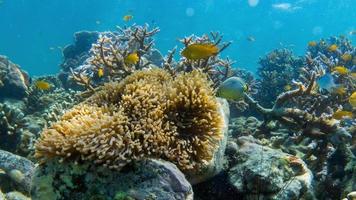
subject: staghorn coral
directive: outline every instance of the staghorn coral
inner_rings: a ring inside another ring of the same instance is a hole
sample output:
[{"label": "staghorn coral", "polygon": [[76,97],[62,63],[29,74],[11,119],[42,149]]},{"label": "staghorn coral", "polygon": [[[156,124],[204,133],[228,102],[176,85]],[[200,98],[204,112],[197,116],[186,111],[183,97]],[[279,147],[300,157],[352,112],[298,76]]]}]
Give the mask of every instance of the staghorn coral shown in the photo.
[{"label": "staghorn coral", "polygon": [[[350,143],[351,135],[346,128],[342,127],[339,122],[325,115],[318,116],[305,110],[299,109],[298,106],[288,107],[288,102],[295,98],[308,97],[312,92],[313,87],[315,83],[315,75],[313,75],[307,87],[300,83],[298,83],[299,88],[294,90],[283,93],[278,96],[274,106],[270,109],[266,109],[248,95],[245,95],[246,101],[264,115],[264,124],[272,120],[276,120],[287,127],[292,131],[296,131],[289,137],[285,141],[286,148],[293,148],[293,144],[304,146],[304,148],[296,148],[303,152],[303,159],[307,161],[309,167],[315,174],[315,178],[318,182],[318,186],[323,190],[333,190],[334,198],[340,195],[341,189],[336,187],[338,185],[333,177],[337,177],[337,180],[346,179],[348,174],[338,172],[354,161],[355,157],[350,148]],[[333,161],[333,158],[338,158],[338,162]]]},{"label": "staghorn coral", "polygon": [[[299,99],[301,98],[296,99],[298,105],[300,105],[300,109],[304,109],[316,115],[327,115],[332,116],[335,111],[345,109],[352,110],[351,106],[348,102],[348,98],[356,89],[356,80],[352,73],[354,73],[356,61],[356,49],[347,38],[342,36],[338,37],[330,37],[328,40],[322,39],[314,46],[309,46],[306,56],[306,65],[301,68],[301,73],[299,79],[304,82],[309,79],[313,73],[316,74],[317,79],[327,73],[331,73],[335,80],[335,82],[344,88],[344,92],[336,93],[331,93],[319,91],[313,93],[311,98]],[[331,70],[338,65],[346,68],[348,72],[345,74],[340,74]],[[337,45],[337,50],[332,51],[328,48],[333,45]],[[345,59],[345,55],[349,55],[349,58]]]},{"label": "staghorn coral", "polygon": [[52,157],[59,157],[63,159],[74,159],[89,160],[110,168],[119,169],[131,161],[140,159],[144,157],[156,157],[166,159],[176,164],[183,171],[193,170],[198,171],[211,159],[222,135],[223,120],[218,111],[218,105],[207,78],[199,71],[179,75],[174,78],[168,73],[159,69],[135,72],[119,83],[113,82],[106,84],[97,92],[83,103],[76,106],[63,115],[60,121],[54,124],[48,129],[44,131],[37,143],[35,156],[40,160],[44,161]]},{"label": "staghorn coral", "polygon": [[[342,65],[350,69],[355,65],[355,60],[352,58],[355,58],[356,54],[355,48],[352,44],[350,40],[343,36],[338,36],[340,37],[331,37],[327,39],[321,39],[321,40],[317,42],[315,46],[309,46],[308,49],[307,54],[307,58],[312,60],[322,63],[327,66],[329,66],[328,67],[330,71],[330,67],[337,65]],[[334,51],[329,49],[332,45],[336,45],[336,50]],[[349,58],[344,57],[345,53],[351,55],[351,57]]]},{"label": "staghorn coral", "polygon": [[295,107],[289,107],[285,105],[292,99],[296,97],[306,96],[310,94],[315,83],[315,75],[313,75],[307,87],[302,84],[303,83],[298,83],[298,89],[297,89],[282,93],[278,96],[276,101],[274,105],[271,109],[264,108],[257,102],[252,98],[249,95],[245,94],[245,98],[248,103],[255,107],[257,111],[264,115],[264,124],[271,120],[277,120],[291,129],[302,130],[302,134],[307,137],[316,138],[327,138],[336,145],[338,145],[339,140],[332,140],[336,138],[328,138],[334,136],[339,136],[340,138],[344,137],[344,139],[350,137],[350,135],[344,128],[340,127],[337,121],[324,117],[318,117],[304,110],[301,110]]},{"label": "staghorn coral", "polygon": [[[97,42],[93,44],[90,53],[90,57],[85,61],[83,65],[75,69],[71,69],[72,78],[77,83],[87,89],[92,93],[94,92],[94,88],[104,80],[115,80],[119,81],[137,70],[146,68],[152,63],[145,57],[152,53],[154,42],[152,38],[159,30],[157,27],[150,30],[148,25],[142,26],[134,25],[126,28],[117,27],[119,29],[115,32],[106,32],[100,33]],[[125,62],[125,58],[132,53],[137,53],[138,59],[137,63],[129,63]],[[99,76],[98,75],[99,70],[103,72],[103,77]]]},{"label": "staghorn coral", "polygon": [[189,72],[196,69],[199,69],[203,72],[208,74],[209,79],[213,81],[213,86],[216,87],[224,80],[232,75],[232,65],[235,63],[228,58],[223,59],[218,56],[221,52],[225,50],[232,42],[222,42],[222,35],[217,32],[211,32],[210,35],[206,34],[200,37],[193,35],[184,38],[179,41],[186,47],[192,44],[212,44],[219,47],[219,50],[217,54],[206,59],[190,60],[186,58],[181,58],[178,62],[174,61],[173,57],[176,51],[176,48],[170,51],[165,60],[163,67],[173,75],[182,72]]}]

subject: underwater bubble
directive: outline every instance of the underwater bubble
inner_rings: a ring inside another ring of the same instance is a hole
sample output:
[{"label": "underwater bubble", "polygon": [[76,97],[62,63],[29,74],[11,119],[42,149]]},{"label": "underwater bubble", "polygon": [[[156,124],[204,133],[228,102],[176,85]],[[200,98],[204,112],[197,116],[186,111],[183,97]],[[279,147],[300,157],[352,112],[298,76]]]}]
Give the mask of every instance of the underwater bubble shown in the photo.
[{"label": "underwater bubble", "polygon": [[323,30],[324,29],[320,26],[315,26],[312,30],[313,35],[318,35],[322,34]]},{"label": "underwater bubble", "polygon": [[186,14],[188,17],[192,17],[195,13],[195,10],[192,8],[190,7],[186,9]]},{"label": "underwater bubble", "polygon": [[259,1],[260,0],[248,0],[248,2],[249,6],[254,7],[258,5]]}]

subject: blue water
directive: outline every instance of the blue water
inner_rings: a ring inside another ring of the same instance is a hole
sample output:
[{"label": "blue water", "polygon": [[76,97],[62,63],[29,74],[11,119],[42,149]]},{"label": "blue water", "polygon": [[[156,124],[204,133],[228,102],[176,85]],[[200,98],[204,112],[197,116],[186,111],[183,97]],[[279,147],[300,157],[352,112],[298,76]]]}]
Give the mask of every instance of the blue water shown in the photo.
[{"label": "blue water", "polygon": [[[272,50],[283,46],[293,49],[296,54],[302,55],[305,51],[306,45],[308,41],[341,34],[346,35],[356,43],[356,35],[348,35],[348,32],[356,29],[356,0],[281,0],[260,0],[257,6],[253,7],[249,5],[247,0],[0,0],[0,54],[8,56],[14,62],[18,64],[32,75],[58,73],[62,57],[60,48],[72,42],[74,32],[82,30],[114,30],[116,25],[149,23],[159,26],[161,31],[156,38],[156,45],[164,54],[175,45],[179,45],[178,39],[191,34],[202,34],[211,31],[219,31],[223,33],[226,39],[235,42],[223,53],[237,61],[237,66],[256,71],[258,58]],[[130,12],[134,16],[133,20],[126,24],[122,19],[123,16]],[[252,35],[257,41],[249,42],[246,38]]]}]

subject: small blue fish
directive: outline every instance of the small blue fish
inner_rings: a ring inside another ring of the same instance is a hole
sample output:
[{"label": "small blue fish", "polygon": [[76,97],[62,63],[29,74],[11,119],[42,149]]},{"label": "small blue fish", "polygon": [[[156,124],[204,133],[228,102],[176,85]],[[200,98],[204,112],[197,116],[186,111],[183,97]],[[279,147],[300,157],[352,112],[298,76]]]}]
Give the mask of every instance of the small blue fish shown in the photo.
[{"label": "small blue fish", "polygon": [[335,83],[334,77],[329,73],[326,74],[320,77],[317,81],[318,87],[319,85],[319,90],[322,91],[326,90],[327,91],[330,93],[331,93],[335,90],[334,89],[338,88],[338,85],[336,84]]}]

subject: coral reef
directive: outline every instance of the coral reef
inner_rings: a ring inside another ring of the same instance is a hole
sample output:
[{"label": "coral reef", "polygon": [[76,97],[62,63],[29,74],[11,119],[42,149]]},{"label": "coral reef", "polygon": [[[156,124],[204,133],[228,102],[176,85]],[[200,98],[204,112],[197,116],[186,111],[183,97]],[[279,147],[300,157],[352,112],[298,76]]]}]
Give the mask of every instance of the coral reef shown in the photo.
[{"label": "coral reef", "polygon": [[[87,162],[80,165],[73,163],[59,163],[54,159],[42,166],[38,166],[34,174],[31,196],[33,200],[40,200],[45,199],[49,200],[64,199],[113,199],[117,200],[142,199],[152,199],[163,200],[167,199],[178,200],[193,200],[193,191],[191,185],[185,178],[183,173],[179,171],[177,167],[171,163],[165,161],[152,159],[147,159],[139,161],[120,172],[102,167],[93,166],[93,164]],[[79,179],[81,184],[77,184]]]},{"label": "coral reef", "polygon": [[255,98],[263,105],[269,107],[273,105],[273,103],[279,94],[287,90],[292,89],[292,79],[296,80],[299,76],[299,69],[303,66],[305,61],[302,57],[298,57],[294,56],[290,50],[286,49],[276,49],[260,59],[259,62],[260,66],[257,71],[261,88],[259,89],[258,96]]},{"label": "coral reef", "polygon": [[98,92],[81,104],[77,105],[62,116],[61,120],[43,132],[36,146],[36,157],[43,161],[53,157],[58,157],[65,159],[78,157],[82,160],[89,160],[110,168],[121,168],[132,160],[137,160],[146,156],[164,158],[174,163],[183,171],[191,170],[198,171],[212,159],[222,137],[223,119],[218,109],[219,104],[215,98],[209,83],[205,76],[197,71],[172,77],[167,72],[157,69],[145,71],[139,71],[128,77],[119,83],[115,82],[106,84]]},{"label": "coral reef", "polygon": [[[356,190],[356,136],[355,105],[350,98],[356,89],[355,75],[356,49],[347,38],[341,36],[310,42],[305,56],[297,57],[289,49],[276,49],[259,60],[258,79],[245,70],[235,67],[231,59],[222,57],[220,53],[230,46],[231,42],[224,42],[221,34],[214,32],[200,36],[192,35],[179,40],[183,45],[179,57],[174,56],[178,49],[174,48],[164,57],[155,47],[154,37],[160,30],[156,27],[134,25],[107,32],[79,32],[75,34],[75,42],[63,49],[64,60],[58,75],[29,78],[27,74],[5,57],[0,55],[0,183],[0,199],[26,199],[32,183],[32,199],[192,199],[194,189],[194,198],[207,200],[228,199],[352,199]],[[215,90],[223,81],[232,76],[241,78],[241,85],[248,85],[241,92],[243,100],[229,101],[215,97]],[[325,89],[321,81],[327,74],[335,83],[331,89]],[[34,163],[29,160],[39,161],[33,181]]]},{"label": "coral reef", "polygon": [[3,56],[0,55],[0,98],[12,97],[21,99],[27,95],[29,83],[29,77],[27,73],[22,70],[21,70],[19,66],[11,62],[7,57]]}]

